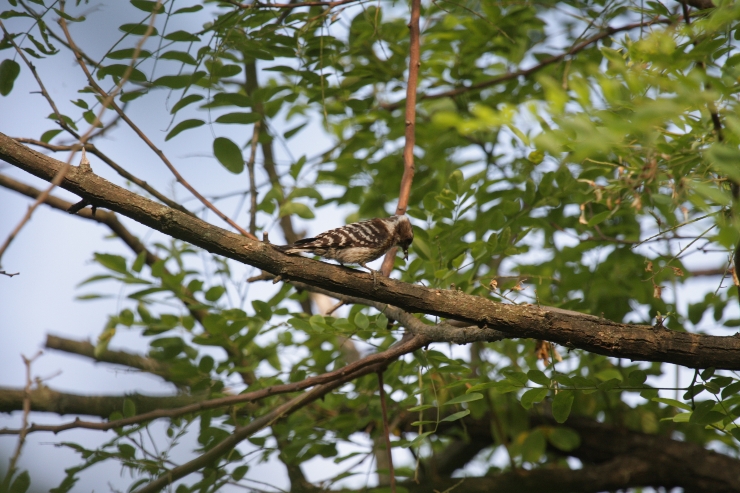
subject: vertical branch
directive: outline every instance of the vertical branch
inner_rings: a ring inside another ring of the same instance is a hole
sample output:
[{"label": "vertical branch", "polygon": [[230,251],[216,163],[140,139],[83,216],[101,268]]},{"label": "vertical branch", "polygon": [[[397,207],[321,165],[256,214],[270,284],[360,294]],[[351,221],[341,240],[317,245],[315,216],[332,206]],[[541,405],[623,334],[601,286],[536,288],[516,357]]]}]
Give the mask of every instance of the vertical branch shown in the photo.
[{"label": "vertical branch", "polygon": [[[262,136],[261,147],[264,160],[263,166],[273,188],[278,191],[279,199],[278,201],[281,206],[285,203],[285,193],[283,187],[276,169],[272,145],[272,139],[268,130],[264,108],[261,102],[254,101],[253,110],[261,116],[259,123]],[[256,62],[253,60],[244,60],[245,70],[245,83],[244,88],[248,96],[252,97],[254,93],[259,87]],[[292,244],[302,237],[295,232],[291,218],[288,214],[279,219],[280,226],[282,230],[287,243]],[[305,313],[312,314],[312,309],[311,300],[308,298],[300,302],[302,308]]]},{"label": "vertical branch", "polygon": [[[405,214],[408,207],[409,198],[415,170],[414,159],[416,110],[418,76],[420,64],[420,29],[419,25],[421,5],[421,0],[411,0],[411,18],[408,25],[410,36],[409,63],[409,70],[405,111],[405,145],[403,153],[404,169],[400,189],[399,199],[395,214],[400,215]],[[397,248],[393,247],[385,256],[381,269],[383,275],[388,276],[393,269]]]},{"label": "vertical branch", "polygon": [[[272,140],[269,134],[265,120],[264,108],[261,102],[254,101],[254,111],[261,115],[262,136],[263,134],[261,145],[264,161],[263,166],[272,186],[278,191],[280,198],[280,206],[284,202],[285,196],[283,188],[276,170],[272,146]],[[250,97],[254,94],[255,90],[259,88],[259,82],[257,76],[256,62],[252,60],[245,62],[245,73],[246,77],[245,90]],[[299,235],[296,234],[290,216],[285,216],[280,219],[281,228],[288,243],[293,243],[299,239]]]},{"label": "vertical branch", "polygon": [[251,144],[251,153],[247,165],[249,176],[250,198],[250,214],[249,231],[252,235],[256,235],[256,223],[257,201],[257,191],[255,175],[255,163],[257,147],[259,136],[260,121],[254,124],[253,134]]},{"label": "vertical branch", "polygon": [[389,434],[389,430],[387,412],[383,378],[383,369],[377,371],[381,405],[383,425],[383,431],[388,459],[389,475],[391,492],[396,493],[396,485],[393,462],[392,459],[392,452]]}]

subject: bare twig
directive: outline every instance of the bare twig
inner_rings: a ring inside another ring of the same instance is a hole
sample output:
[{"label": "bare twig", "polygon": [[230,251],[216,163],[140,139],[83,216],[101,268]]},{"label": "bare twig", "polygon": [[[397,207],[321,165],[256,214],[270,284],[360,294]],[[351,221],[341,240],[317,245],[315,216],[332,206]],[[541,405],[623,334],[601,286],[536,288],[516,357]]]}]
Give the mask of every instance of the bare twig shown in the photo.
[{"label": "bare twig", "polygon": [[[80,53],[69,32],[65,21],[61,18],[60,23],[71,49],[75,55],[78,64],[86,75],[88,82],[93,89],[105,99],[110,99],[110,106],[149,147],[160,159],[176,178],[177,182],[181,184],[201,202],[220,218],[235,229],[241,234],[255,240],[258,239],[240,226],[217,208],[201,194],[187,181],[183,177],[166,156],[148,137],[121,109],[113,100],[113,97],[105,92],[103,88],[99,86],[88,69]],[[155,11],[153,11],[150,24],[153,28],[153,22],[155,15]],[[144,43],[142,38],[139,44]],[[157,4],[161,4],[161,0]]]},{"label": "bare twig", "polygon": [[7,272],[3,270],[0,270],[0,275],[4,275],[9,277],[13,277],[20,274],[20,272],[12,273]]},{"label": "bare twig", "polygon": [[389,429],[385,394],[384,390],[383,371],[379,370],[377,373],[382,414],[383,426],[383,430],[388,460],[389,471],[390,487],[392,493],[396,493],[396,483],[393,463]]},{"label": "bare twig", "polygon": [[[354,372],[349,373],[324,384],[315,387],[311,390],[292,399],[278,406],[270,412],[241,427],[236,427],[232,434],[207,452],[189,462],[175,468],[162,474],[156,479],[137,491],[136,493],[151,493],[159,491],[166,486],[181,478],[206,466],[256,432],[265,427],[305,406],[344,384],[361,376],[383,369],[390,361],[395,360],[398,356],[390,360],[366,367]],[[405,354],[423,346],[425,338],[419,336],[415,336],[380,354],[388,353],[395,349]]]},{"label": "bare twig", "polygon": [[[84,149],[99,158],[119,174],[119,175],[140,187],[167,205],[186,213],[193,215],[193,213],[180,204],[176,202],[164,195],[147,183],[129,172],[104,153],[92,143],[89,142],[85,144]],[[75,145],[57,145],[30,138],[15,138],[19,142],[38,146],[55,152],[66,151],[70,151],[75,149]]]},{"label": "bare twig", "polygon": [[256,223],[257,201],[257,189],[255,177],[255,163],[257,147],[259,136],[260,121],[254,124],[253,134],[251,144],[251,153],[247,165],[249,176],[250,198],[250,217],[249,230],[251,234],[256,235]]},{"label": "bare twig", "polygon": [[23,361],[26,368],[26,380],[24,389],[23,410],[22,422],[15,451],[9,462],[7,473],[0,489],[3,491],[9,491],[10,482],[16,470],[16,466],[22,450],[28,431],[28,419],[31,409],[31,399],[30,397],[32,384],[31,371],[31,363],[43,353],[39,351],[33,357],[29,358],[22,356]]},{"label": "bare twig", "polygon": [[[134,64],[146,40],[153,30],[153,25],[156,15],[153,11],[151,20],[142,38],[136,46],[132,55],[130,63],[114,90],[109,95],[105,94],[99,111],[89,129],[79,139],[80,144],[71,152],[65,166],[59,170],[49,186],[28,209],[26,213],[14,230],[8,236],[5,242],[0,248],[0,260],[13,240],[28,221],[37,207],[44,202],[54,188],[62,182],[68,171],[77,149],[83,148],[88,139],[95,129],[109,105],[114,105],[113,100],[127,80],[132,72]],[[64,121],[38,76],[37,81],[55,112],[62,125]],[[66,21],[62,15],[59,20],[60,25],[67,36],[71,41],[66,25]],[[32,66],[18,46],[13,42],[14,47],[28,66]],[[65,0],[60,0],[60,11],[64,11]],[[3,31],[7,38],[12,40],[0,22]],[[86,161],[84,151],[80,165]],[[157,5],[161,5],[161,0],[158,0]],[[35,69],[31,71],[36,75]],[[76,136],[75,132],[70,133]]]},{"label": "bare twig", "polygon": [[[56,433],[67,430],[79,428],[97,430],[108,430],[141,423],[163,418],[173,418],[210,409],[216,409],[260,400],[272,396],[304,390],[311,387],[333,383],[339,381],[350,381],[359,376],[374,372],[377,367],[383,367],[392,361],[431,342],[425,335],[421,334],[405,340],[380,353],[373,354],[336,370],[312,377],[307,378],[302,381],[293,383],[276,385],[247,393],[208,400],[172,409],[160,409],[135,416],[107,422],[88,422],[77,419],[71,422],[59,425],[38,425],[34,424],[29,427],[28,432],[46,431]],[[1,429],[0,435],[9,434],[18,434],[21,430],[9,429]]]},{"label": "bare twig", "polygon": [[26,57],[24,53],[16,43],[12,36],[7,32],[1,20],[0,21],[0,29],[2,29],[5,39],[9,40],[18,54],[30,70],[37,82],[43,96],[47,101],[51,107],[56,117],[58,124],[77,139],[79,139],[79,135],[69,126],[63,118],[54,101],[49,94],[36,70],[35,65],[31,63]]}]

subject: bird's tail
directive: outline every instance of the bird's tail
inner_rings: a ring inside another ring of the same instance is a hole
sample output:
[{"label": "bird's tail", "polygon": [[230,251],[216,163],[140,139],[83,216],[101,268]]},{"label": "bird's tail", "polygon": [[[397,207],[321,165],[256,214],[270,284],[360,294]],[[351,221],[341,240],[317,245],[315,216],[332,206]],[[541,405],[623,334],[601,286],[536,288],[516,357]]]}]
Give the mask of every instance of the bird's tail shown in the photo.
[{"label": "bird's tail", "polygon": [[276,249],[284,253],[289,254],[298,254],[304,252],[309,252],[313,250],[314,245],[311,244],[317,239],[315,238],[305,238],[297,241],[293,244],[289,245],[273,245]]}]

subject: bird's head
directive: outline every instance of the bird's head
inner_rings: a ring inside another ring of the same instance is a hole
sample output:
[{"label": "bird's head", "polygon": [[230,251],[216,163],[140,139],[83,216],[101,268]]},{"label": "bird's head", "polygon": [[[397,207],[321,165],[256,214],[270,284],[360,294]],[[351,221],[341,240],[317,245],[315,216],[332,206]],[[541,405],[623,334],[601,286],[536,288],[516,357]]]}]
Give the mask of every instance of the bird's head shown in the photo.
[{"label": "bird's head", "polygon": [[396,239],[396,244],[404,251],[404,259],[408,261],[408,250],[413,240],[414,235],[412,227],[408,218],[405,214],[400,216],[396,216],[397,218],[395,233]]}]

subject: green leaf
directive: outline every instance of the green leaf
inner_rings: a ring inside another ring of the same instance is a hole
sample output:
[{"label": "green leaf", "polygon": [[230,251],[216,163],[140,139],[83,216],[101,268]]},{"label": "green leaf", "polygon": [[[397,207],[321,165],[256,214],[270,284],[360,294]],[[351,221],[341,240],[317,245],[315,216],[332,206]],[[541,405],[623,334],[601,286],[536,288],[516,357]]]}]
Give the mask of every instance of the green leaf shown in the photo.
[{"label": "green leaf", "polygon": [[40,139],[43,142],[48,143],[57,135],[63,131],[60,129],[55,129],[53,130],[49,130],[43,133]]},{"label": "green leaf", "polygon": [[588,227],[592,227],[599,224],[608,218],[613,212],[608,210],[602,212],[595,215],[588,221],[587,226]]},{"label": "green leaf", "polygon": [[106,55],[106,58],[115,59],[131,59],[136,54],[139,59],[151,57],[151,52],[144,50],[140,50],[137,55],[135,48],[129,48],[111,52]]},{"label": "green leaf", "polygon": [[201,120],[195,119],[189,119],[181,122],[176,125],[167,135],[164,141],[168,141],[180,133],[186,130],[199,127],[205,124],[205,122]]},{"label": "green leaf", "polygon": [[544,435],[541,430],[536,429],[528,433],[522,444],[522,460],[529,462],[538,462],[545,452],[546,446],[546,440]]},{"label": "green leaf", "polygon": [[257,122],[261,120],[261,115],[257,113],[235,112],[219,116],[216,120],[216,123],[231,124],[251,124]]},{"label": "green leaf", "polygon": [[53,7],[53,11],[59,15],[61,17],[70,22],[82,22],[86,19],[85,18],[84,16],[76,17],[71,16],[67,13],[59,9]]},{"label": "green leaf", "polygon": [[307,205],[297,202],[285,202],[280,208],[279,216],[282,217],[292,215],[297,215],[304,219],[312,219],[316,216]]},{"label": "green leaf", "polygon": [[356,326],[360,329],[367,329],[369,326],[369,320],[367,316],[362,312],[358,312],[355,316],[354,318],[354,322]]},{"label": "green leaf", "polygon": [[639,370],[634,370],[628,375],[627,379],[627,383],[632,386],[641,386],[646,381],[647,377],[646,372]]},{"label": "green leaf", "polygon": [[255,311],[259,317],[268,322],[272,317],[272,310],[269,304],[263,301],[259,300],[253,300],[252,305]]},{"label": "green leaf", "polygon": [[182,89],[198,81],[203,76],[203,72],[196,72],[191,74],[171,75],[162,76],[152,82],[153,85],[165,87],[173,89]]},{"label": "green leaf", "polygon": [[127,398],[125,400],[124,398],[123,409],[123,416],[126,417],[130,417],[136,415],[136,408],[135,404],[131,399]]},{"label": "green leaf", "polygon": [[547,436],[548,441],[554,446],[559,449],[567,452],[576,449],[580,444],[580,435],[575,431],[566,427],[556,427],[558,428],[551,429]]},{"label": "green leaf", "polygon": [[687,404],[677,400],[666,398],[657,397],[652,399],[652,401],[661,403],[688,411],[691,411],[691,406]]},{"label": "green leaf", "polygon": [[410,408],[406,411],[412,412],[416,412],[421,411],[432,408],[435,408],[436,406],[429,404],[425,404],[427,405],[421,405]]},{"label": "green leaf", "polygon": [[740,392],[740,381],[735,381],[735,382],[729,385],[722,390],[722,394],[721,395],[723,399],[725,399],[730,396],[736,393]]},{"label": "green leaf", "polygon": [[524,393],[521,398],[521,404],[525,409],[529,409],[534,405],[532,404],[540,402],[548,395],[549,389],[547,388],[533,388],[535,389],[530,389],[525,392]]},{"label": "green leaf", "polygon": [[15,81],[20,73],[20,65],[12,59],[5,59],[0,64],[0,95],[7,96],[12,91]]},{"label": "green leaf", "polygon": [[567,419],[570,413],[574,399],[574,392],[568,391],[559,391],[553,399],[552,408],[552,414],[557,423],[564,423]]},{"label": "green leaf", "polygon": [[200,359],[198,366],[199,371],[207,374],[211,372],[213,368],[215,363],[213,358],[209,355],[205,355]]},{"label": "green leaf", "polygon": [[479,393],[470,393],[468,394],[463,394],[451,399],[444,403],[444,405],[450,405],[463,403],[475,401],[483,399],[483,395]]},{"label": "green leaf", "polygon": [[186,64],[193,65],[197,64],[196,60],[188,53],[179,51],[169,51],[160,55],[160,59],[172,60],[179,61]]},{"label": "green leaf", "polygon": [[205,294],[205,299],[211,302],[215,302],[222,297],[226,290],[224,286],[214,286],[207,290]]},{"label": "green leaf", "polygon": [[213,143],[213,151],[216,158],[226,169],[235,174],[243,172],[245,164],[240,148],[233,142],[229,139],[224,137],[217,137]]},{"label": "green leaf", "polygon": [[550,378],[545,375],[542,371],[534,369],[535,370],[530,370],[527,374],[528,379],[535,383],[545,386],[549,386],[551,382]]},{"label": "green leaf", "polygon": [[10,486],[8,493],[25,493],[29,489],[31,482],[29,472],[24,470],[17,475]]},{"label": "green leaf", "polygon": [[171,41],[180,42],[199,42],[200,38],[197,36],[186,31],[178,30],[180,31],[175,31],[164,36],[164,39]]},{"label": "green leaf", "polygon": [[181,8],[175,11],[174,11],[172,15],[184,13],[193,13],[199,11],[203,9],[203,5],[193,5],[195,6],[185,7]]},{"label": "green leaf", "polygon": [[[119,26],[119,30],[125,33],[133,35],[144,35],[147,31],[148,25],[142,23],[136,24],[132,24],[130,23]],[[156,28],[152,28],[151,36],[157,36],[158,32]]]},{"label": "green leaf", "polygon": [[190,94],[179,100],[173,107],[169,113],[174,114],[181,109],[195,102],[202,100],[204,96],[197,94]]},{"label": "green leaf", "polygon": [[137,256],[131,268],[132,271],[137,273],[141,272],[142,269],[145,263],[147,255],[147,251],[141,251]]},{"label": "green leaf", "polygon": [[110,270],[124,274],[128,274],[128,270],[126,266],[126,260],[123,256],[109,254],[95,253],[94,258],[98,263]]},{"label": "green leaf", "polygon": [[471,411],[468,409],[461,411],[448,416],[439,421],[441,422],[452,422],[460,419],[470,414]]},{"label": "green leaf", "polygon": [[161,4],[157,5],[157,2],[149,0],[130,0],[131,4],[135,7],[145,12],[149,12],[150,13],[155,11],[159,14],[164,12],[164,6]]}]

